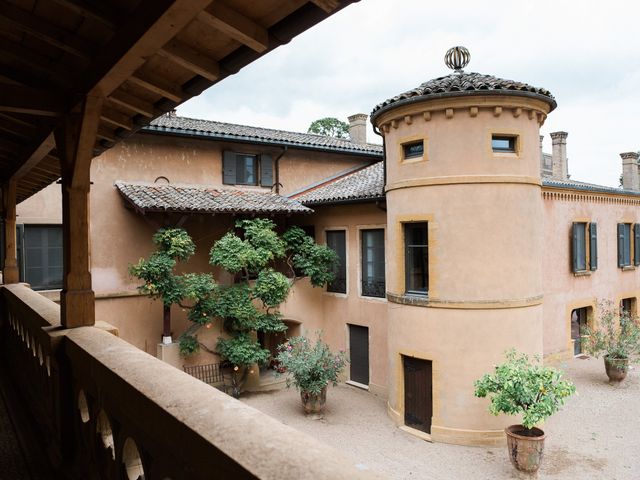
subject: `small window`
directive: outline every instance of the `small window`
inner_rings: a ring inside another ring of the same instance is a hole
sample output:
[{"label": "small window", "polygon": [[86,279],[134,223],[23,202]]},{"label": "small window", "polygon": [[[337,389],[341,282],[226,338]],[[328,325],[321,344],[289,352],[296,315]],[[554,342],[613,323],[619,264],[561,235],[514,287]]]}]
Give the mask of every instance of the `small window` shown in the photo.
[{"label": "small window", "polygon": [[363,296],[384,298],[386,294],[385,279],[385,260],[384,233],[384,229],[374,229],[370,230],[361,230],[362,266],[362,284],[361,284]]},{"label": "small window", "polygon": [[403,155],[404,159],[418,158],[424,156],[424,143],[422,139],[420,141],[408,143],[402,145],[403,149]]},{"label": "small window", "polygon": [[404,228],[405,258],[405,290],[407,294],[420,295],[426,295],[428,291],[428,223],[405,223]]},{"label": "small window", "polygon": [[619,311],[621,316],[633,317],[635,314],[635,298],[632,297],[628,298],[621,299],[619,307]]},{"label": "small window", "polygon": [[327,291],[337,293],[346,293],[346,232],[343,230],[326,231],[326,242],[328,247],[335,251],[338,257],[338,263],[333,269],[334,279],[331,283],[327,285]]},{"label": "small window", "polygon": [[259,155],[225,151],[223,154],[223,183],[233,185],[260,185],[264,187],[269,187],[273,186],[273,162],[271,156],[265,154]]},{"label": "small window", "polygon": [[581,338],[584,331],[588,324],[588,312],[590,307],[584,307],[582,308],[574,309],[571,314],[571,337],[573,341],[574,355],[578,355],[582,353],[582,345]]},{"label": "small window", "polygon": [[492,148],[494,152],[515,152],[516,150],[517,136],[499,135],[492,135]]},{"label": "small window", "polygon": [[[620,223],[617,225],[618,239],[618,266],[621,268],[631,265],[632,239],[631,233],[632,229],[632,223]],[[638,227],[634,227],[633,229],[636,233],[640,233]]]}]

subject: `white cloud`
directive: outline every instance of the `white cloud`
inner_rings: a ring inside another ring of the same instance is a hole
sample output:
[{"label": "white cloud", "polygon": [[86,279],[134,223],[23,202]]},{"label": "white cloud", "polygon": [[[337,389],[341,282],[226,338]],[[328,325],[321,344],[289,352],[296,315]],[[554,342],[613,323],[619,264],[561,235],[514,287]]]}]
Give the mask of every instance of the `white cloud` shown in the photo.
[{"label": "white cloud", "polygon": [[[350,6],[181,107],[179,114],[228,122],[302,131],[315,119],[327,116],[343,118],[354,113],[369,112],[377,103],[430,79],[450,73],[443,64],[443,54],[452,45],[466,45],[471,52],[470,70],[518,80],[549,89],[558,100],[558,108],[549,117],[541,133],[546,135],[545,150],[550,151],[549,131],[568,130],[569,168],[573,178],[616,186],[621,169],[620,152],[640,149],[638,111],[640,107],[640,56],[637,21],[640,4],[624,0],[597,1],[539,0],[535,2],[504,2],[497,4],[467,0],[440,3],[421,0],[364,0]],[[370,133],[370,140],[379,140]]]}]

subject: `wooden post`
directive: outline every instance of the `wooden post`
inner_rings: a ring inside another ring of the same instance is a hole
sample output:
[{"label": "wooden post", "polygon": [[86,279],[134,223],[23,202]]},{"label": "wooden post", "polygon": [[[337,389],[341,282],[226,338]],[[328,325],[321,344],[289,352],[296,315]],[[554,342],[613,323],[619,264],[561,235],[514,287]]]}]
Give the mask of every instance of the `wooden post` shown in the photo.
[{"label": "wooden post", "polygon": [[4,241],[5,249],[1,253],[4,257],[3,282],[6,284],[19,282],[19,276],[17,264],[16,235],[16,190],[17,180],[11,179],[4,184],[2,189],[3,197],[3,216],[5,224],[5,228],[4,233],[5,237]]},{"label": "wooden post", "polygon": [[62,181],[63,253],[64,257],[63,288],[60,295],[61,307],[61,324],[67,328],[95,325],[95,295],[93,291],[90,270],[89,200],[90,184],[90,168],[103,100],[99,97],[87,96],[82,103],[79,112],[73,112],[66,116],[55,134],[57,150],[61,161]]}]

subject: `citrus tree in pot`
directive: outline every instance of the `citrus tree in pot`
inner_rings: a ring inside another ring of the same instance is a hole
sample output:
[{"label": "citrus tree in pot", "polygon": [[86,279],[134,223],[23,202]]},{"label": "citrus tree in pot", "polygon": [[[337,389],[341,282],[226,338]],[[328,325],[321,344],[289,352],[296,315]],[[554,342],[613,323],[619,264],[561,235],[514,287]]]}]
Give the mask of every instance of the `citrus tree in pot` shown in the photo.
[{"label": "citrus tree in pot", "polygon": [[609,378],[610,382],[620,382],[627,376],[629,362],[640,359],[640,324],[637,317],[626,310],[616,311],[611,301],[603,301],[598,303],[599,318],[595,325],[591,326],[587,325],[581,331],[581,340],[584,350],[589,354],[597,358],[603,355],[606,373]]},{"label": "citrus tree in pot", "polygon": [[542,458],[545,434],[541,429],[536,427],[560,409],[567,397],[576,392],[572,383],[562,378],[562,373],[554,368],[542,366],[537,356],[532,362],[526,354],[519,354],[513,349],[506,353],[506,362],[497,366],[492,374],[486,374],[475,382],[475,396],[483,398],[488,396],[490,400],[489,411],[496,416],[502,413],[513,415],[522,415],[522,424],[512,425],[505,429],[510,460],[517,469],[528,472],[534,472],[538,470]]},{"label": "citrus tree in pot", "polygon": [[321,334],[318,332],[315,344],[305,336],[293,337],[278,347],[279,351],[277,359],[281,368],[288,374],[286,386],[290,387],[292,383],[300,392],[305,413],[319,413],[323,410],[326,400],[326,392],[329,382],[336,386],[338,378],[346,363],[344,351],[333,354],[328,345],[322,341]]}]

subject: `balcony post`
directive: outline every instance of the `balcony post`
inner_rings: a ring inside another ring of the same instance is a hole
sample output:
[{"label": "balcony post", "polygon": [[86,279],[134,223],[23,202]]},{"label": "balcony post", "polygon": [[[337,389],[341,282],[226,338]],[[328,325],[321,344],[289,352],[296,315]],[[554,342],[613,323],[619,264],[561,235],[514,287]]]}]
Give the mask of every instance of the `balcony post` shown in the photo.
[{"label": "balcony post", "polygon": [[19,282],[19,276],[17,264],[16,235],[16,192],[17,180],[11,179],[4,183],[2,190],[3,196],[3,217],[5,225],[4,234],[4,251],[1,253],[4,257],[3,282],[6,284]]},{"label": "balcony post", "polygon": [[55,133],[56,144],[61,163],[62,177],[63,257],[63,287],[60,297],[62,325],[68,328],[95,325],[95,295],[92,289],[90,266],[89,206],[90,178],[90,168],[103,100],[101,97],[87,96],[82,103],[80,109],[67,115]]}]

